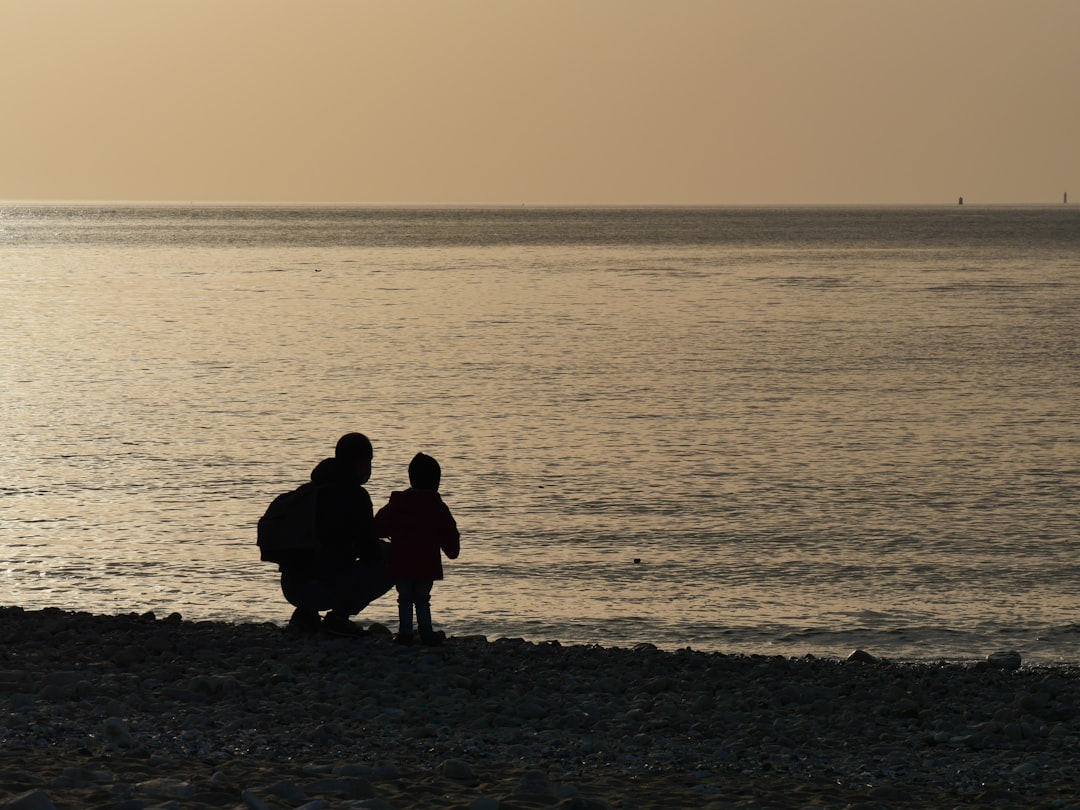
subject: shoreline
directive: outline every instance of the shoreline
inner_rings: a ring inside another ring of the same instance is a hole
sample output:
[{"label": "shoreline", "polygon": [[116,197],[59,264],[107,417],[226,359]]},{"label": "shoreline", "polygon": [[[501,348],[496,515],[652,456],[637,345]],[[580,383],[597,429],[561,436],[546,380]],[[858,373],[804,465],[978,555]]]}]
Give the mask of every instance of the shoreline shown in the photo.
[{"label": "shoreline", "polygon": [[976,807],[999,801],[1011,807],[1080,806],[1080,668],[1062,665],[1011,668],[995,665],[846,660],[660,650],[646,643],[630,649],[452,636],[440,647],[401,647],[379,632],[359,638],[299,636],[275,624],[233,624],[131,614],[111,616],[0,606],[0,808],[293,808],[308,805],[372,810],[451,807],[493,810],[541,807],[610,808],[867,807]]}]

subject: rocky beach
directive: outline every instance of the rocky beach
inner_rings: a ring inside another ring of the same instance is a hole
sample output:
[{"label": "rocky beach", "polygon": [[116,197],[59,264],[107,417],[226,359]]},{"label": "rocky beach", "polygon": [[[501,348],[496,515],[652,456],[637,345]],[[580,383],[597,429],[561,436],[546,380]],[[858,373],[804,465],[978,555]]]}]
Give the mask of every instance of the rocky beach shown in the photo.
[{"label": "rocky beach", "polygon": [[660,650],[647,643],[624,649],[451,635],[442,646],[399,646],[377,625],[360,638],[299,635],[277,625],[185,621],[179,614],[110,616],[9,607],[0,610],[0,807],[12,810],[183,808],[320,808],[513,810],[517,808],[703,808],[1080,807],[1080,669],[1065,666],[1027,667],[1011,654],[976,663],[908,663],[876,660],[870,650],[844,661]]}]

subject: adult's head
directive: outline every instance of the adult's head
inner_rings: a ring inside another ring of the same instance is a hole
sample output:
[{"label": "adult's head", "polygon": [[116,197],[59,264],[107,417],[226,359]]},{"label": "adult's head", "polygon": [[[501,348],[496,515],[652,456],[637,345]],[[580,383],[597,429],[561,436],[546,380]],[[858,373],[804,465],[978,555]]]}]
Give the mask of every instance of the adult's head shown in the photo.
[{"label": "adult's head", "polygon": [[438,491],[441,477],[441,467],[434,458],[423,453],[417,453],[410,463],[408,471],[410,483],[415,489]]},{"label": "adult's head", "polygon": [[365,483],[370,479],[373,454],[373,448],[371,442],[364,434],[353,432],[344,435],[339,439],[335,448],[335,457],[338,461],[354,470],[360,479],[361,484]]}]

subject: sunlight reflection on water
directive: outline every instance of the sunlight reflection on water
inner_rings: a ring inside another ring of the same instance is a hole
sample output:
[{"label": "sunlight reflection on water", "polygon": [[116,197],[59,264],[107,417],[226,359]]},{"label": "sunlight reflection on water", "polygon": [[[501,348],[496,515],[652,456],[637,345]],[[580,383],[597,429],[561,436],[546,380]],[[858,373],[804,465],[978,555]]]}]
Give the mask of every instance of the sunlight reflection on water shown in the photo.
[{"label": "sunlight reflection on water", "polygon": [[[273,572],[254,552],[254,523],[273,494],[300,483],[345,430],[363,430],[375,440],[374,502],[405,485],[406,461],[421,448],[443,462],[445,496],[463,530],[463,552],[435,591],[435,620],[452,631],[591,642],[839,654],[857,637],[894,656],[934,657],[985,644],[1025,644],[1029,654],[1080,660],[1080,635],[1067,632],[1080,604],[1072,546],[1078,529],[1077,266],[1053,253],[1035,266],[1001,247],[921,250],[662,245],[205,246],[103,244],[8,251],[0,293],[19,304],[3,318],[6,450],[3,461],[4,603],[104,611],[178,611],[192,618],[282,621],[287,615]],[[388,598],[364,615],[391,624],[396,610]]]}]

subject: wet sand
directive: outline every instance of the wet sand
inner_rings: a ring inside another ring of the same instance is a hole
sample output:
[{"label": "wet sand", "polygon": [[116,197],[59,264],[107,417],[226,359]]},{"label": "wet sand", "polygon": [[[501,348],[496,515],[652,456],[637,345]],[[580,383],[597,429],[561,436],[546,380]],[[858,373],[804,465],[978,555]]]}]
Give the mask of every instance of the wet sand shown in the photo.
[{"label": "wet sand", "polygon": [[645,643],[629,650],[454,636],[438,647],[398,646],[379,628],[360,639],[297,635],[277,625],[186,622],[179,616],[108,616],[0,607],[0,808],[370,808],[471,808],[477,810],[528,808],[699,808],[1080,807],[1080,669],[1071,667],[1009,668],[1011,663],[935,664],[666,652]]}]

